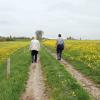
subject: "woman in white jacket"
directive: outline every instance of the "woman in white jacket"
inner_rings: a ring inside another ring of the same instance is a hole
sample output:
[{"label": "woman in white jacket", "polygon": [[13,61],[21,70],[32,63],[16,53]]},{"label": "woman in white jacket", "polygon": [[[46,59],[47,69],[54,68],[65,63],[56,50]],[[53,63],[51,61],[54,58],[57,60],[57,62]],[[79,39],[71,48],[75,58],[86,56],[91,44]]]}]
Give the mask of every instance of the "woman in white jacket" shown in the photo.
[{"label": "woman in white jacket", "polygon": [[34,37],[33,37],[30,44],[30,48],[32,59],[32,64],[33,62],[37,63],[37,55],[40,49],[40,44],[38,40]]}]

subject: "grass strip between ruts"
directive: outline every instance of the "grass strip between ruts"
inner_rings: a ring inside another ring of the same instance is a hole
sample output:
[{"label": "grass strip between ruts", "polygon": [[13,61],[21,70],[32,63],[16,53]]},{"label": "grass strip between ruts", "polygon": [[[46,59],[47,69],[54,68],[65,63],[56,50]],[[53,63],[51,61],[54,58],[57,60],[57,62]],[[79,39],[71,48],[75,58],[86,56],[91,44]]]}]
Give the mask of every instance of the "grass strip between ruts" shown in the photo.
[{"label": "grass strip between ruts", "polygon": [[42,48],[40,54],[41,63],[43,68],[44,74],[46,78],[46,83],[48,84],[49,90],[49,95],[51,99],[52,100],[91,100],[91,98],[85,90],[83,89],[82,88],[78,83],[65,69],[63,65],[62,65],[54,58],[44,49],[46,48]]}]

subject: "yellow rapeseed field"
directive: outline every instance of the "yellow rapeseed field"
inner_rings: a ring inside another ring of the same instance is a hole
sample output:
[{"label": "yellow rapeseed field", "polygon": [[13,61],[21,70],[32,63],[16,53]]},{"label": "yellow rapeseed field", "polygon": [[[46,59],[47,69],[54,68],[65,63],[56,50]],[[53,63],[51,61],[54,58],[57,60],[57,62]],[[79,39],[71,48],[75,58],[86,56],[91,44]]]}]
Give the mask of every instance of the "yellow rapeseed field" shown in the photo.
[{"label": "yellow rapeseed field", "polygon": [[5,59],[11,54],[20,48],[24,47],[28,45],[28,42],[0,42],[0,61],[4,60]]},{"label": "yellow rapeseed field", "polygon": [[[93,69],[95,69],[95,68],[100,66],[100,41],[94,41],[90,40],[92,41],[86,40],[87,41],[83,40],[85,41],[71,40],[65,40],[65,46],[64,53],[63,53],[65,57],[69,59],[70,60],[76,61],[80,61],[87,65],[89,67]],[[48,41],[44,41],[43,44],[49,48],[51,48],[54,52],[56,45],[56,41],[54,40],[46,40]]]}]

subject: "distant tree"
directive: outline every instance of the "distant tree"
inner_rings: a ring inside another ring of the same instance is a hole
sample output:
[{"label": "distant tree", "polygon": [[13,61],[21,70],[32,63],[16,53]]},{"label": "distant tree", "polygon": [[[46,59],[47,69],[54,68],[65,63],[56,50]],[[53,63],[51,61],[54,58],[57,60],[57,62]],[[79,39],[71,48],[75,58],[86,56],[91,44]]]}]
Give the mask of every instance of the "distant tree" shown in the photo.
[{"label": "distant tree", "polygon": [[67,40],[72,40],[72,37],[70,35],[68,38],[67,36]]},{"label": "distant tree", "polygon": [[66,38],[68,39],[66,40],[78,40],[70,36]]},{"label": "distant tree", "polygon": [[0,36],[0,41],[17,41],[15,40],[20,41],[20,40],[23,41],[21,40],[26,41],[27,40],[28,41],[31,39],[28,37],[12,37],[11,35],[7,37]]},{"label": "distant tree", "polygon": [[9,38],[12,39],[12,38],[11,34]]},{"label": "distant tree", "polygon": [[41,41],[42,40],[42,36],[44,32],[41,30],[37,30],[36,33],[36,38]]}]

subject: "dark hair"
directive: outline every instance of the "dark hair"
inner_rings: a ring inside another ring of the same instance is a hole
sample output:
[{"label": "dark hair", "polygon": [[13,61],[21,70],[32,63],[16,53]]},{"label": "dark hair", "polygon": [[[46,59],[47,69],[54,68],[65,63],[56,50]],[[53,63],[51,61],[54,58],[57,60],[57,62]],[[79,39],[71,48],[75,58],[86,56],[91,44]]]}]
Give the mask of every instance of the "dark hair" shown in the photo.
[{"label": "dark hair", "polygon": [[58,34],[58,37],[61,37],[61,34]]}]

